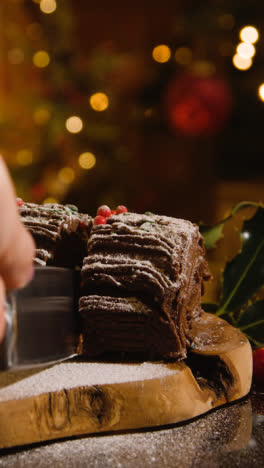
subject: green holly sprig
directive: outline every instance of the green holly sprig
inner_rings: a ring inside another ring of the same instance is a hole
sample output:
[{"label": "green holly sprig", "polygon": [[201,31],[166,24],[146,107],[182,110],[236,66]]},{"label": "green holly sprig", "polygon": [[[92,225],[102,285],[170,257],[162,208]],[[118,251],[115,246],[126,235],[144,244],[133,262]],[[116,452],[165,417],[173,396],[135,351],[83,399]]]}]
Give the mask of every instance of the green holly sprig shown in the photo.
[{"label": "green holly sprig", "polygon": [[226,320],[241,330],[249,339],[255,347],[259,347],[264,346],[264,300],[258,298],[258,294],[264,283],[264,207],[261,203],[247,202],[241,202],[233,208],[229,216],[213,226],[201,225],[200,230],[205,240],[205,245],[207,249],[214,247],[216,243],[223,235],[223,228],[225,223],[238,213],[240,210],[251,207],[257,207],[255,214],[250,219],[245,221],[240,232],[241,246],[239,253],[230,261],[226,263],[225,269],[222,274],[222,290],[220,299],[218,303],[203,304],[203,309],[212,312]]}]

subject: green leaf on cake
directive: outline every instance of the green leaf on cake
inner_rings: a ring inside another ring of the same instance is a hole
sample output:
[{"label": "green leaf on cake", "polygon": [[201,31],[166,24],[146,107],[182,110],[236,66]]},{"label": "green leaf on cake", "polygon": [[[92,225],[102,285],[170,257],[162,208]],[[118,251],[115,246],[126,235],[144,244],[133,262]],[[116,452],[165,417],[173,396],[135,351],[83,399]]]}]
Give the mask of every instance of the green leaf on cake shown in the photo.
[{"label": "green leaf on cake", "polygon": [[242,312],[237,322],[237,327],[239,327],[241,331],[246,334],[250,341],[258,347],[264,346],[264,300],[260,300],[250,305],[246,310]]},{"label": "green leaf on cake", "polygon": [[253,294],[255,294],[264,283],[264,208],[259,208],[256,213],[251,219],[244,222],[241,234],[242,247],[240,252],[236,257],[226,264],[225,270],[223,276],[222,295],[219,309],[217,315],[222,315],[227,312],[232,312],[238,309],[244,304],[246,304]]},{"label": "green leaf on cake", "polygon": [[238,212],[243,209],[254,207],[262,207],[262,204],[254,202],[247,201],[243,201],[238,204],[233,208],[228,216],[216,224],[212,225],[200,224],[199,229],[204,238],[204,244],[206,249],[209,249],[215,246],[216,242],[223,236],[223,230],[224,224],[234,216]]}]

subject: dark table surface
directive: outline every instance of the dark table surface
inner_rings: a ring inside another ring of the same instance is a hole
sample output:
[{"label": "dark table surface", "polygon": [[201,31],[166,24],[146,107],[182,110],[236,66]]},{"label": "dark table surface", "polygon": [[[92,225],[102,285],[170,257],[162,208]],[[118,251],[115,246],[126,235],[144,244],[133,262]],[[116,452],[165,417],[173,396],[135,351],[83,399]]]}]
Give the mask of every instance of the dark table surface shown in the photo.
[{"label": "dark table surface", "polygon": [[260,468],[264,467],[264,389],[253,388],[249,396],[237,402],[223,407],[183,424],[152,429],[121,433],[103,434],[44,443],[27,447],[23,447],[0,451],[0,467],[58,468],[89,467],[107,468],[114,467],[135,468],[144,467],[189,468],[243,467],[248,468],[255,467]]}]

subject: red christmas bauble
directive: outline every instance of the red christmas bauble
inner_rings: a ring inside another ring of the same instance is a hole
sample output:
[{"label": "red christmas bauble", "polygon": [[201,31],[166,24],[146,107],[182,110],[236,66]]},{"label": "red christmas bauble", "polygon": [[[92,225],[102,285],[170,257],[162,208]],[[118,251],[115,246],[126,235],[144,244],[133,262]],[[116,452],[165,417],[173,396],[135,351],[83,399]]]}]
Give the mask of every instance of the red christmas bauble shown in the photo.
[{"label": "red christmas bauble", "polygon": [[232,95],[231,90],[226,81],[216,76],[204,77],[189,74],[185,74],[174,80],[169,84],[165,97],[165,108],[167,117],[169,124],[173,130],[178,130],[189,136],[208,135],[215,133],[223,127],[230,114],[232,103]]}]

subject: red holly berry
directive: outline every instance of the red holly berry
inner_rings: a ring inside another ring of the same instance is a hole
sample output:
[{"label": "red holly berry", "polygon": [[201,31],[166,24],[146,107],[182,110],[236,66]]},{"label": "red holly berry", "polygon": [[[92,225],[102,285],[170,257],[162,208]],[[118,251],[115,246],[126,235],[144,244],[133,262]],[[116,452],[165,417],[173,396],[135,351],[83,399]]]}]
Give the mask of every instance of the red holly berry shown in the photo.
[{"label": "red holly berry", "polygon": [[95,217],[94,220],[94,225],[97,225],[106,224],[106,222],[107,222],[105,217],[100,215],[99,215]]},{"label": "red holly berry", "polygon": [[17,206],[19,206],[19,207],[23,205],[23,203],[24,203],[22,199],[17,197],[16,202],[17,202]]},{"label": "red holly berry", "polygon": [[101,205],[97,210],[97,214],[98,216],[102,216],[106,218],[111,216],[111,209],[106,205]]},{"label": "red holly berry", "polygon": [[111,215],[116,215],[117,214],[116,210],[111,210]]},{"label": "red holly berry", "polygon": [[258,381],[264,383],[264,347],[257,349],[253,352],[253,375],[256,379]]},{"label": "red holly berry", "polygon": [[125,207],[127,206],[119,205],[116,209],[116,214],[127,213],[128,211],[129,210]]}]

